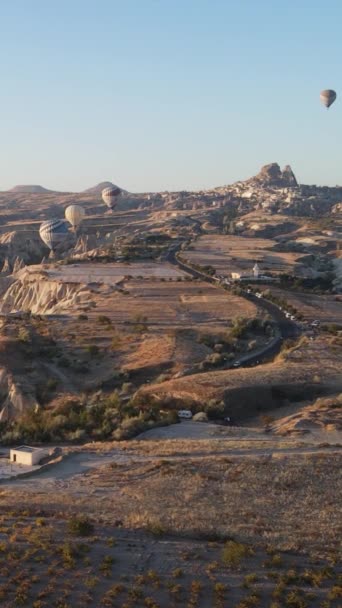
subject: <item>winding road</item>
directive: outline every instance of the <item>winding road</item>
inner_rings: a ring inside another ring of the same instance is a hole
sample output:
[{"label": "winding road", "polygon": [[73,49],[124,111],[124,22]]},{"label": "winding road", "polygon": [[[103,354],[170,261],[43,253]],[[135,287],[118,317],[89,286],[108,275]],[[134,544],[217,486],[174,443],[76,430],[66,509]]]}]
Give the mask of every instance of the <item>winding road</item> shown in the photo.
[{"label": "winding road", "polygon": [[[267,312],[273,319],[279,331],[279,337],[274,339],[272,342],[259,351],[253,353],[239,358],[242,367],[253,366],[271,359],[280,352],[283,340],[299,336],[301,332],[297,325],[293,322],[286,318],[285,314],[274,304],[264,298],[259,298],[239,286],[241,290],[241,296]],[[165,256],[165,260],[174,265],[178,266],[180,269],[194,277],[215,285],[219,288],[227,290],[222,285],[218,284],[214,278],[199,271],[186,264],[178,259],[177,254],[180,248],[180,242],[169,249]]]}]

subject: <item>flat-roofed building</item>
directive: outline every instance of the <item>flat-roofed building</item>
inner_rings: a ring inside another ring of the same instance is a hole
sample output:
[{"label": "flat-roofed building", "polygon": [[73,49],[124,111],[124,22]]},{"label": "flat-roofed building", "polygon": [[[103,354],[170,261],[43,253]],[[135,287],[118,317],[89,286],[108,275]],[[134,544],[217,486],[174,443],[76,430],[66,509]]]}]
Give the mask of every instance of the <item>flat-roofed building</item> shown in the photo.
[{"label": "flat-roofed building", "polygon": [[42,459],[49,455],[49,449],[43,448],[34,447],[23,445],[16,448],[10,450],[10,462],[30,466],[38,465]]}]

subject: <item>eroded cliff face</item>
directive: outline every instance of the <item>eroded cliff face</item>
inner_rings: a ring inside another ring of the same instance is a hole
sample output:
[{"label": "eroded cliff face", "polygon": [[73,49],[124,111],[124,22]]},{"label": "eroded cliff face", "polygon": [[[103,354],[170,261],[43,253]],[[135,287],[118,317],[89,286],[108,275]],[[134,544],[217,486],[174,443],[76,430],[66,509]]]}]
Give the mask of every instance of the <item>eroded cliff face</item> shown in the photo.
[{"label": "eroded cliff face", "polygon": [[12,231],[0,235],[0,260],[3,265],[6,260],[13,270],[13,267],[18,257],[24,263],[36,263],[41,261],[44,255],[47,255],[48,251],[39,236],[38,232],[30,231]]},{"label": "eroded cliff face", "polygon": [[15,312],[29,312],[33,314],[56,314],[78,309],[88,305],[90,301],[90,292],[86,285],[75,283],[61,282],[50,280],[46,277],[44,271],[33,273],[22,271],[20,273],[4,278],[0,282],[0,294],[1,298],[0,307],[0,313],[8,314]]},{"label": "eroded cliff face", "polygon": [[16,378],[5,368],[1,366],[0,371],[0,422],[5,422],[13,419],[17,417],[29,408],[35,408],[39,407],[35,397],[33,388],[27,384],[24,376]]},{"label": "eroded cliff face", "polygon": [[338,291],[341,292],[342,290],[342,257],[340,257],[333,261],[336,280],[335,278],[334,283]]}]

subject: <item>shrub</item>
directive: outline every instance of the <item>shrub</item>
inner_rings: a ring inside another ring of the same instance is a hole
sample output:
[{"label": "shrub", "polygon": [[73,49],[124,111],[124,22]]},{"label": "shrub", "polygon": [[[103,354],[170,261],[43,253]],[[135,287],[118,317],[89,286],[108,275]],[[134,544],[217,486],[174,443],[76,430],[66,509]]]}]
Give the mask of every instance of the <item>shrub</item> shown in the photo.
[{"label": "shrub", "polygon": [[71,363],[69,359],[67,357],[63,356],[61,357],[60,357],[57,363],[58,366],[61,367],[67,368],[70,367]]},{"label": "shrub", "polygon": [[222,354],[218,353],[212,353],[214,354],[207,355],[205,359],[205,363],[206,363],[210,366],[217,367],[223,364],[224,360],[224,358]]},{"label": "shrub", "polygon": [[112,323],[111,319],[107,316],[103,315],[99,315],[97,319],[97,322],[104,325],[111,325]]},{"label": "shrub", "polygon": [[88,315],[87,315],[83,313],[78,315],[78,320],[83,321],[89,320],[88,319]]},{"label": "shrub", "polygon": [[211,399],[204,407],[203,409],[210,419],[215,419],[224,417],[225,407],[223,400],[219,402],[214,399]]},{"label": "shrub", "polygon": [[93,357],[98,356],[99,352],[99,348],[97,345],[91,344],[92,345],[88,345],[86,349],[90,356]]},{"label": "shrub", "polygon": [[233,540],[228,540],[225,544],[222,554],[222,560],[224,564],[233,567],[239,566],[242,560],[247,557],[253,555],[254,552],[252,548],[248,547],[248,546]]},{"label": "shrub", "polygon": [[85,516],[73,516],[68,522],[68,531],[71,535],[76,536],[89,536],[93,534],[94,530],[94,526],[90,520]]},{"label": "shrub", "polygon": [[148,427],[147,423],[142,417],[138,416],[133,417],[129,418],[123,420],[119,427],[115,430],[113,434],[113,438],[119,440],[128,439],[147,429]]},{"label": "shrub", "polygon": [[20,327],[19,329],[18,336],[19,340],[24,343],[28,343],[31,342],[31,338],[30,331],[25,327]]},{"label": "shrub", "polygon": [[46,383],[46,388],[50,391],[54,391],[56,388],[58,384],[58,380],[55,378],[49,378]]}]

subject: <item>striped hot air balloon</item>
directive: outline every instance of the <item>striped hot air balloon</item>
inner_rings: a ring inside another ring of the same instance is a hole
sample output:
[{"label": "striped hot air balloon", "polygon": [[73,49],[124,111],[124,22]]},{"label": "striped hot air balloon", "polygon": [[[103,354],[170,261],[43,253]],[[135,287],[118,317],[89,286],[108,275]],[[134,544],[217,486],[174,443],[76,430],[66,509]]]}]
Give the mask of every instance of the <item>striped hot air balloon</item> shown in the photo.
[{"label": "striped hot air balloon", "polygon": [[84,210],[81,206],[73,204],[73,205],[68,206],[65,211],[65,217],[67,221],[71,224],[75,231],[78,227],[81,223],[85,215],[85,211]]},{"label": "striped hot air balloon", "polygon": [[117,186],[110,186],[112,187],[105,188],[102,192],[102,198],[107,207],[113,211],[116,206],[119,195],[120,197],[121,191]]},{"label": "striped hot air balloon", "polygon": [[65,239],[68,233],[68,223],[64,220],[59,219],[55,218],[50,220],[44,221],[41,225],[39,231],[40,236],[42,240],[47,246],[52,251]]},{"label": "striped hot air balloon", "polygon": [[321,91],[320,95],[320,99],[323,104],[328,108],[333,104],[337,97],[336,91],[328,89],[326,90]]}]

